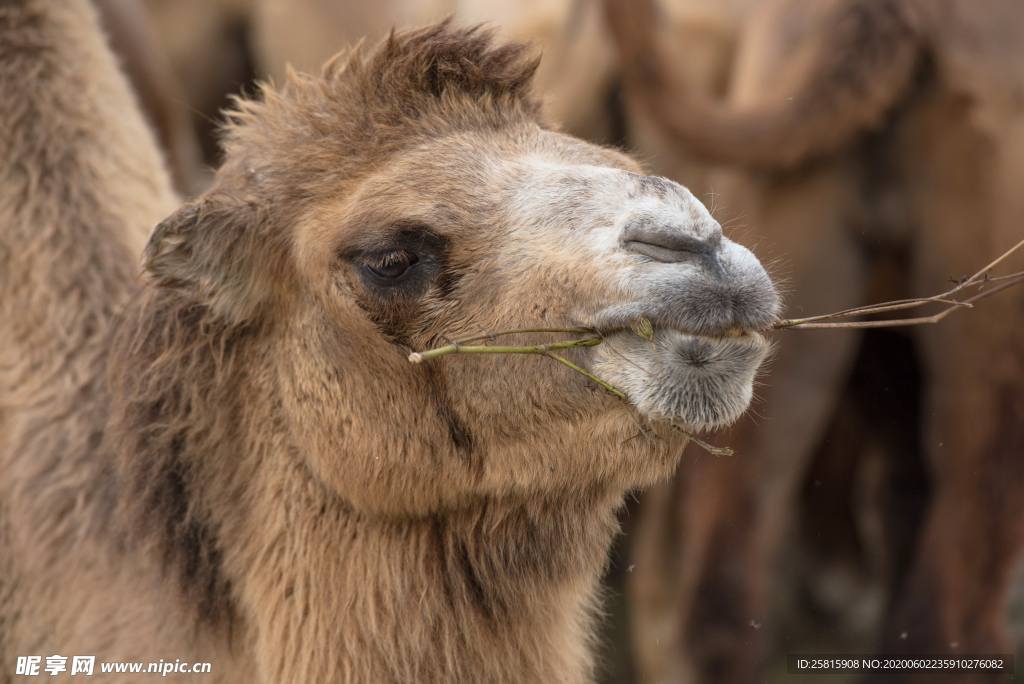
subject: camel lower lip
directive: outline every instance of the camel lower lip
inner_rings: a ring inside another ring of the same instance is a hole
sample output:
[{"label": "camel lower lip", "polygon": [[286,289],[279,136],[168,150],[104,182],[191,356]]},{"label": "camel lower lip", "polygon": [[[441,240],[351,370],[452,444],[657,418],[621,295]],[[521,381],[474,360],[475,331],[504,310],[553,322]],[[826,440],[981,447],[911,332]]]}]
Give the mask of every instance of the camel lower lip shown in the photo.
[{"label": "camel lower lip", "polygon": [[737,420],[750,403],[755,375],[770,348],[768,341],[756,331],[735,328],[717,335],[697,335],[681,330],[662,326],[654,328],[653,339],[643,338],[631,330],[619,330],[604,335],[605,341],[595,348],[592,366],[596,375],[624,392],[641,414],[653,419],[679,421],[699,431],[721,427]]}]

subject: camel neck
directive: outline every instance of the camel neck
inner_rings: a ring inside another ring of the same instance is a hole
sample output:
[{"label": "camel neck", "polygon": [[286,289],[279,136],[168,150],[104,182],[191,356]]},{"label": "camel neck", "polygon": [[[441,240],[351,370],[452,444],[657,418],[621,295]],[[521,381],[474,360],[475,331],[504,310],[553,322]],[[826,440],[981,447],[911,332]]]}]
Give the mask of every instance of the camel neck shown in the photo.
[{"label": "camel neck", "polygon": [[177,206],[157,146],[97,25],[94,9],[83,0],[5,4],[0,30],[5,59],[0,90],[0,293],[0,403],[20,404],[35,401],[34,394],[65,382],[80,386],[112,319],[135,291],[138,259],[149,228]]},{"label": "camel neck", "polygon": [[[260,669],[273,681],[390,681],[584,682],[592,680],[593,661],[591,651],[600,577],[608,547],[617,529],[614,509],[620,497],[609,495],[590,511],[552,501],[545,504],[489,501],[453,514],[414,519],[375,519],[353,511],[303,480],[301,468],[292,470],[292,483],[276,490],[278,507],[264,506],[248,521],[260,530],[247,536],[261,544],[227,551],[224,563],[238,594],[236,609],[255,638]],[[320,515],[306,514],[311,505]],[[247,538],[232,532],[230,539]]]}]

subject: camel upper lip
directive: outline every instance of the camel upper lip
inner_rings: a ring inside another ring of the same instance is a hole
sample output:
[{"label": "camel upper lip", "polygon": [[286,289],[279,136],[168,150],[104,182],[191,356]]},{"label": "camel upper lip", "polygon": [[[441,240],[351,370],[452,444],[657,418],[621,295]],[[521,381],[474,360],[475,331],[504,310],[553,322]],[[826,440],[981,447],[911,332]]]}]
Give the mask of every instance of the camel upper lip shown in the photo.
[{"label": "camel upper lip", "polygon": [[[649,318],[654,331],[668,329],[692,337],[708,339],[739,339],[750,336],[758,336],[764,331],[760,328],[746,327],[739,325],[734,325],[728,328],[700,331],[682,326],[675,323],[670,324],[655,318]],[[633,326],[640,316],[629,320],[623,320],[618,317],[604,321],[582,324],[582,327],[592,329],[602,337],[607,337],[620,332],[633,332]]]},{"label": "camel upper lip", "polygon": [[712,292],[705,297],[686,297],[674,292],[672,297],[654,297],[652,301],[636,300],[612,303],[592,309],[578,310],[573,317],[582,326],[591,328],[606,336],[618,330],[630,330],[642,317],[648,319],[655,330],[673,330],[686,335],[707,338],[737,338],[766,331],[777,318],[777,298],[773,295],[759,299],[756,293],[723,293]]}]

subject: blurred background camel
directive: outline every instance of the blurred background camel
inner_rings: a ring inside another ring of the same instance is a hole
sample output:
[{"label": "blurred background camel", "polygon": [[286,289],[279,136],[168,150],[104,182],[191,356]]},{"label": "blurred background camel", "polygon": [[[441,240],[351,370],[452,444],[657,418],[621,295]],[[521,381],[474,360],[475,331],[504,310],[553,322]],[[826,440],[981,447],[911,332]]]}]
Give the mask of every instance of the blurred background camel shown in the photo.
[{"label": "blurred background camel", "polygon": [[[660,133],[642,108],[634,107],[620,99],[616,47],[606,28],[601,3],[595,0],[388,0],[380,3],[344,0],[98,0],[114,45],[142,96],[142,104],[156,124],[166,145],[183,134],[177,127],[181,111],[189,111],[207,165],[217,164],[216,127],[231,95],[250,88],[258,77],[282,83],[287,67],[315,73],[330,56],[365,39],[372,44],[393,27],[421,25],[452,15],[462,23],[491,22],[505,38],[532,41],[544,55],[537,79],[538,92],[544,95],[548,118],[568,133],[604,144],[625,144],[645,152],[660,150]],[[741,19],[755,0],[672,0],[663,7],[675,39],[669,44],[695,84],[715,95],[724,94]],[[685,154],[675,150],[669,155],[653,154],[652,170],[695,187],[702,186],[707,164],[690,162]],[[191,156],[179,163],[172,153],[171,160],[179,175],[202,179],[205,172],[197,168]],[[159,98],[147,94],[159,90]]]},{"label": "blurred background camel", "polygon": [[[184,96],[163,97],[164,106],[189,110],[208,166],[216,164],[212,133],[227,96],[266,76],[281,81],[287,64],[311,71],[345,45],[454,13],[459,21],[492,20],[507,37],[534,40],[546,55],[537,80],[550,120],[572,134],[639,153],[653,173],[673,178],[707,201],[733,238],[778,261],[774,270],[788,281],[790,315],[823,313],[868,302],[938,293],[946,282],[987,262],[1022,236],[1021,104],[1024,100],[1024,13],[1010,0],[906,2],[879,0],[630,0],[487,1],[147,0],[152,61],[163,59]],[[691,447],[674,481],[649,493],[622,519],[626,533],[608,576],[613,587],[625,583],[625,601],[613,602],[608,681],[758,682],[780,669],[780,654],[802,650],[964,652],[1014,649],[1005,624],[1022,602],[1008,595],[1021,535],[1022,431],[1021,293],[1008,292],[935,327],[912,330],[777,333],[780,348],[754,414],[711,440],[737,449],[734,457],[716,459]],[[180,189],[202,187],[204,172],[194,161],[176,165]]]},{"label": "blurred background camel", "polygon": [[[1019,242],[1024,222],[1022,201],[1024,10],[1015,3],[767,0],[752,11],[741,37],[726,101],[716,103],[689,86],[659,34],[657,15],[649,2],[608,1],[607,6],[625,68],[628,97],[636,98],[676,146],[727,166],[718,189],[741,216],[785,254],[793,290],[791,308],[809,313],[859,306],[875,296],[926,296]],[[723,435],[740,454],[697,489],[677,478],[675,492],[654,499],[644,512],[662,560],[678,548],[684,572],[637,575],[633,592],[639,625],[660,625],[661,650],[637,631],[637,652],[648,671],[675,681],[748,681],[759,674],[767,634],[779,625],[768,601],[781,541],[815,447],[828,432],[861,343],[911,349],[921,366],[920,405],[903,418],[910,437],[875,430],[875,461],[856,448],[869,412],[847,404],[831,427],[842,467],[823,465],[813,485],[842,500],[859,473],[874,467],[879,505],[874,559],[860,542],[860,573],[883,575],[871,627],[881,618],[881,634],[864,634],[863,645],[887,653],[1005,653],[1011,649],[1004,609],[1024,529],[1024,346],[1024,293],[1014,292],[957,320],[884,341],[841,330],[813,340],[786,335],[768,384],[760,420],[745,420]],[[835,538],[810,545],[821,576],[808,583],[821,600],[836,583],[852,583],[837,573]],[[663,522],[678,507],[700,510],[671,531]],[[803,528],[819,535],[836,535],[817,520]],[[893,387],[915,373],[890,369]],[[719,507],[714,515],[694,500],[703,497]],[[679,589],[680,576],[695,580]],[[851,542],[870,536],[864,528]],[[665,608],[674,587],[674,606]]]}]

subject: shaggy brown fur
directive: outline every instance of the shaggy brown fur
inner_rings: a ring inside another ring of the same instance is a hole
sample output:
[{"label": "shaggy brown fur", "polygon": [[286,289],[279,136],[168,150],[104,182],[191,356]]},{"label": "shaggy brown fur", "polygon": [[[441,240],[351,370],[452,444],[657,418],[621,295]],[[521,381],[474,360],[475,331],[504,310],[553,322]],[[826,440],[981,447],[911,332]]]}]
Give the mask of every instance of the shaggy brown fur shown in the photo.
[{"label": "shaggy brown fur", "polygon": [[106,342],[114,317],[136,290],[134,264],[151,226],[178,204],[153,139],[97,27],[94,12],[84,3],[7,2],[0,6],[0,214],[0,557],[0,680],[10,681],[17,655],[51,653],[57,645],[80,654],[91,653],[74,635],[89,634],[91,648],[122,654],[115,632],[145,612],[144,602],[123,604],[125,611],[115,614],[119,596],[143,591],[144,582],[110,561],[123,553],[123,540],[110,525],[116,481],[113,465],[97,453],[108,408],[102,378],[107,362]]},{"label": "shaggy brown fur", "polygon": [[[732,210],[791,260],[794,305],[811,314],[866,304],[872,263],[866,248],[907,251],[913,258],[903,274],[907,297],[934,294],[947,278],[975,269],[1019,240],[1024,219],[1021,197],[1022,122],[1020,106],[1024,12],[1012,2],[816,2],[765,0],[752,14],[737,58],[729,103],[699,103],[649,47],[658,43],[652,23],[639,30],[622,15],[626,3],[610,2],[628,59],[634,60],[635,93],[676,140],[712,158],[756,170],[725,173],[715,183]],[[738,449],[736,462],[707,462],[653,498],[640,526],[646,538],[633,580],[639,624],[656,625],[663,648],[652,647],[656,633],[639,635],[647,676],[706,681],[748,681],[758,672],[759,646],[773,625],[768,606],[771,570],[803,467],[823,432],[856,349],[855,335],[800,333],[782,343],[759,426],[746,420],[722,438]],[[922,446],[930,467],[933,494],[908,574],[892,597],[879,652],[1008,652],[1003,602],[1022,540],[1024,475],[1019,455],[1024,437],[1024,344],[1018,324],[1024,293],[1010,291],[979,305],[967,315],[913,332],[924,357],[926,384]],[[829,104],[853,97],[839,112]],[[677,92],[657,92],[670,82]],[[752,619],[766,629],[751,630]]]},{"label": "shaggy brown fur", "polygon": [[[5,191],[0,235],[7,275],[0,296],[5,310],[2,413],[0,642],[5,679],[19,654],[96,654],[100,660],[155,661],[158,657],[210,662],[219,681],[587,681],[592,675],[591,641],[598,582],[624,494],[670,473],[685,441],[664,427],[643,435],[619,402],[547,359],[521,357],[410,365],[408,352],[483,329],[589,325],[606,335],[601,354],[575,353],[578,363],[632,380],[627,312],[652,309],[677,413],[659,417],[692,423],[744,407],[766,343],[754,332],[773,320],[779,302],[764,271],[748,251],[721,237],[720,228],[683,187],[638,175],[630,158],[545,130],[527,88],[538,63],[520,45],[492,46],[486,33],[440,26],[392,36],[370,54],[335,59],[318,79],[293,75],[282,93],[264,87],[261,101],[241,102],[226,133],[226,160],[211,190],[155,226],[145,253],[146,287],[129,277],[137,227],[168,208],[167,180],[87,8],[76,0],[24,0],[4,5],[0,32],[5,67],[24,81],[2,81]],[[702,369],[701,347],[743,351],[729,368]],[[653,352],[645,346],[631,355],[648,366]],[[103,138],[125,126],[142,137]]]},{"label": "shaggy brown fur", "polygon": [[545,54],[535,79],[535,90],[543,95],[547,117],[567,132],[592,141],[617,142],[605,105],[612,87],[615,49],[604,27],[600,3],[575,0],[550,0],[542,4],[530,4],[515,0],[430,0],[419,2],[384,0],[372,3],[325,0],[251,0],[252,47],[259,68],[275,80],[281,80],[288,64],[300,69],[317,67],[341,46],[365,37],[372,40],[387,33],[391,26],[416,26],[436,22],[451,14],[462,23],[487,22],[500,30],[502,38],[530,42]]}]

